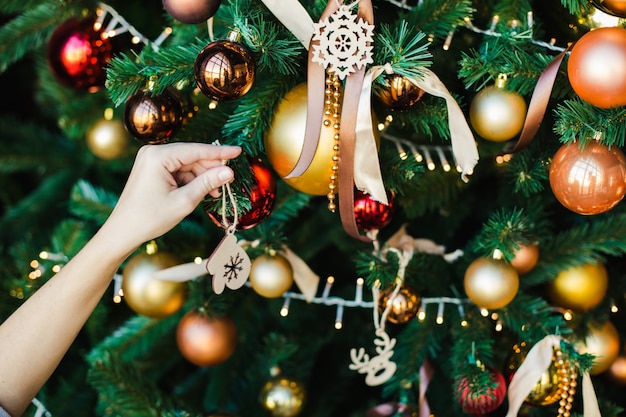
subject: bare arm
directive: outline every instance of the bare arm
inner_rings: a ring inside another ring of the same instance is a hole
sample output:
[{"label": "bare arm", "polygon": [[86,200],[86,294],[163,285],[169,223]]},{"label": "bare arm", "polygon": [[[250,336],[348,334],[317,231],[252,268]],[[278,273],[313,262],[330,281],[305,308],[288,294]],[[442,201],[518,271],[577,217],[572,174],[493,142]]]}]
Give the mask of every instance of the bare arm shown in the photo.
[{"label": "bare arm", "polygon": [[121,263],[140,245],[167,232],[193,211],[207,194],[215,195],[220,186],[232,180],[234,172],[221,161],[237,157],[241,151],[240,147],[217,146],[205,144],[173,143],[165,145],[147,145],[140,149],[119,201],[107,221],[79,253],[11,315],[0,327],[0,405],[14,417],[20,416],[43,385],[54,371],[105,292]]}]

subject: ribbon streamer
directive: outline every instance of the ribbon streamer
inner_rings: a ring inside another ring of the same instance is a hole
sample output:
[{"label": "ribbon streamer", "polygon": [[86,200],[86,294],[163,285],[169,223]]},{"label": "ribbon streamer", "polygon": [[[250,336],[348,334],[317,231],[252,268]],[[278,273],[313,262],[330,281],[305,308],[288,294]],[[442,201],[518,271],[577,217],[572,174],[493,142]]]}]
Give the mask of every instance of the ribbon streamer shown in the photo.
[{"label": "ribbon streamer", "polygon": [[304,261],[297,255],[286,246],[279,252],[288,260],[293,270],[294,281],[306,300],[309,304],[314,298],[316,294],[320,279],[318,275],[314,273]]},{"label": "ribbon streamer", "polygon": [[419,371],[419,417],[431,417],[431,411],[426,396],[427,389],[431,379],[434,373],[434,370],[428,359],[425,359]]},{"label": "ribbon streamer", "polygon": [[314,30],[313,25],[314,23],[306,10],[298,0],[261,0],[265,5],[284,26],[300,41],[308,51]]}]

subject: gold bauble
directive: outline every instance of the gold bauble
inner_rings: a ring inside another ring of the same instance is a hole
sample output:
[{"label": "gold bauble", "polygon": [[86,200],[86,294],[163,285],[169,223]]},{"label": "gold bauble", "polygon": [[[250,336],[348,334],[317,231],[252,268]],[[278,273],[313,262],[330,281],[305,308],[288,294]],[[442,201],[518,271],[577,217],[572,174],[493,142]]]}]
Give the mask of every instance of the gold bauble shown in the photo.
[{"label": "gold bauble", "polygon": [[517,272],[508,262],[503,259],[486,258],[478,258],[471,263],[465,272],[464,281],[464,286],[466,294],[471,301],[478,306],[486,309],[493,310],[502,308],[511,302],[516,296],[519,286],[519,276]]},{"label": "gold bauble", "polygon": [[[305,172],[298,177],[284,178],[295,167],[303,148],[307,114],[307,83],[300,83],[287,92],[278,104],[269,128],[264,137],[264,145],[267,157],[272,167],[285,182],[295,189],[308,194],[321,196],[328,194],[333,161],[335,141],[334,137],[336,133],[332,123],[326,125],[322,123],[318,146],[311,163]],[[376,117],[372,112],[373,132],[378,141],[379,134]]]},{"label": "gold bauble", "polygon": [[392,293],[396,287],[392,286],[380,292],[378,299],[378,311],[382,314],[389,306],[389,310],[386,317],[386,320],[395,324],[402,324],[406,323],[411,319],[415,317],[420,306],[421,298],[419,294],[412,289],[407,287],[401,287],[396,295],[392,297]]},{"label": "gold bauble", "polygon": [[[539,379],[526,397],[525,402],[535,406],[543,406],[555,403],[561,399],[561,394],[568,391],[561,382],[563,378],[555,362],[555,355],[548,369],[542,373]],[[523,363],[530,348],[526,342],[522,342],[514,345],[512,352],[507,361],[507,367],[505,371],[505,376],[510,382],[518,368]]]},{"label": "gold bauble", "polygon": [[587,353],[595,356],[594,362],[589,372],[590,375],[596,375],[608,370],[614,361],[618,356],[620,352],[620,345],[619,334],[613,323],[608,320],[601,324],[598,323],[590,325],[588,334],[583,340],[579,340],[574,344],[579,353]]},{"label": "gold bauble", "polygon": [[621,354],[613,361],[611,365],[607,371],[607,376],[615,383],[621,385],[626,385],[626,354]]},{"label": "gold bauble", "polygon": [[260,401],[264,409],[268,412],[271,417],[294,417],[300,413],[303,407],[305,396],[305,392],[304,388],[300,382],[289,378],[279,376],[271,379],[262,387],[260,394]]},{"label": "gold bauble", "polygon": [[469,115],[471,125],[479,136],[486,140],[494,142],[503,142],[508,140],[520,133],[525,120],[527,108],[526,103],[523,97],[517,93],[493,85],[485,88],[476,94],[471,103]]},{"label": "gold bauble", "polygon": [[131,141],[128,133],[122,121],[117,119],[107,120],[109,119],[102,119],[94,124],[87,133],[86,140],[86,144],[90,151],[96,156],[103,159],[108,160],[114,159],[123,156],[128,148]]},{"label": "gold bauble", "polygon": [[540,252],[538,244],[521,244],[519,249],[515,251],[513,259],[511,259],[510,263],[517,272],[521,275],[525,274],[531,271],[536,265],[538,261]]},{"label": "gold bauble", "polygon": [[588,310],[596,306],[601,302],[605,295],[608,287],[608,274],[604,265],[600,263],[588,263],[581,266],[571,267],[560,272],[555,279],[548,284],[547,290],[548,298],[552,304],[561,307],[583,312]]},{"label": "gold bauble", "polygon": [[249,277],[249,281],[254,291],[263,297],[272,298],[276,298],[282,296],[286,291],[290,289],[293,283],[293,269],[289,261],[283,256],[279,254],[263,254],[255,259],[252,263]]},{"label": "gold bauble", "polygon": [[171,315],[180,309],[186,301],[188,293],[188,287],[186,282],[180,282],[164,281],[157,279],[153,276],[156,271],[180,264],[179,260],[173,255],[166,252],[159,252],[150,255],[143,252],[133,256],[124,267],[122,275],[122,289],[125,301],[132,310],[141,315],[153,318],[161,318]]}]

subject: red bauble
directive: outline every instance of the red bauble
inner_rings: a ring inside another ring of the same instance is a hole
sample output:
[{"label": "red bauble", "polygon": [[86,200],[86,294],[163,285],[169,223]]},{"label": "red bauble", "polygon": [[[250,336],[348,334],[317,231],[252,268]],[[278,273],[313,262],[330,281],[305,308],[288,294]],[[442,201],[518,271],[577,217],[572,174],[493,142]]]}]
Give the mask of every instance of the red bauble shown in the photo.
[{"label": "red bauble", "polygon": [[162,0],[162,4],[169,15],[176,20],[183,23],[194,24],[200,23],[207,20],[213,16],[220,6],[221,0]]},{"label": "red bauble", "polygon": [[603,27],[591,31],[582,36],[575,44],[570,53],[567,70],[571,86],[581,99],[594,106],[605,108],[617,107],[626,105],[626,29],[615,27]]},{"label": "red bauble", "polygon": [[576,144],[563,145],[555,154],[550,167],[549,180],[553,193],[559,202],[572,211],[582,215],[596,215],[610,210],[621,201],[626,193],[626,158],[621,150],[615,146],[609,148],[593,140],[582,149]]},{"label": "red bauble", "polygon": [[250,90],[254,82],[256,71],[256,65],[253,57],[248,48],[236,41],[239,33],[231,32],[228,40],[220,40],[212,42],[204,47],[198,55],[194,65],[194,74],[197,86],[204,95],[217,101],[228,101],[240,98]]},{"label": "red bauble", "polygon": [[125,126],[129,133],[142,143],[149,144],[155,144],[166,143],[178,130],[182,124],[183,118],[183,111],[181,103],[179,99],[169,91],[165,90],[162,94],[156,95],[146,91],[140,92],[130,97],[125,104],[124,115],[124,120]]},{"label": "red bauble", "polygon": [[231,356],[235,349],[237,344],[237,329],[232,319],[226,316],[222,317],[214,317],[203,314],[196,310],[191,310],[183,316],[177,327],[176,336],[177,345],[182,355],[189,361],[198,366],[205,367],[217,365],[225,361]]},{"label": "red bauble", "polygon": [[[242,213],[238,213],[238,218],[237,229],[244,230],[254,227],[270,215],[274,206],[276,198],[276,180],[272,172],[260,158],[256,158],[248,157],[253,176],[252,179],[252,184],[249,191],[242,187],[241,192],[247,196],[251,205],[250,209]],[[212,211],[205,204],[205,212],[216,225],[223,227],[221,208]],[[231,225],[235,218],[230,214],[226,216],[227,223]]]},{"label": "red bauble", "polygon": [[86,19],[70,18],[55,29],[50,38],[47,45],[47,60],[50,71],[60,83],[78,90],[85,90],[93,93],[104,87],[106,79],[106,66],[113,56],[114,48],[110,39],[102,36],[102,31],[94,29],[94,19]]},{"label": "red bauble", "polygon": [[394,208],[394,194],[390,192],[387,193],[388,201],[388,206],[374,199],[368,194],[357,189],[355,192],[354,209],[355,218],[357,225],[361,230],[368,231],[376,229],[379,230],[388,225],[392,220]]},{"label": "red bauble", "polygon": [[[457,387],[457,399],[462,409],[468,414],[483,415],[491,412],[498,408],[503,402],[506,396],[507,388],[504,377],[501,372],[496,369],[490,368],[489,370],[494,387],[486,390],[481,387],[473,387],[471,381],[465,378],[461,380],[460,384]],[[483,395],[477,395],[479,391]]]}]

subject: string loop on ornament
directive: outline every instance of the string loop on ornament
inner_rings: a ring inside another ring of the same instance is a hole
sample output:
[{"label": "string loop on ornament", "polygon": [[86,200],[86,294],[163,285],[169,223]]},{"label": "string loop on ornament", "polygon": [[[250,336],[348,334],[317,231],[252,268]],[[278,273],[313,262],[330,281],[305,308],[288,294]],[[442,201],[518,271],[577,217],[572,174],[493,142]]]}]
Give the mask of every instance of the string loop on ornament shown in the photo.
[{"label": "string loop on ornament", "polygon": [[347,5],[342,2],[338,1],[340,0],[335,0],[336,3],[338,7],[342,7],[346,9],[351,9],[355,7],[360,1],[361,0],[356,0],[353,2]]},{"label": "string loop on ornament", "polygon": [[[234,234],[238,223],[238,214],[236,200],[230,186],[230,183],[226,183],[221,186],[222,210],[221,208],[222,225],[228,234]],[[233,213],[233,220],[232,224],[229,224],[226,213],[227,208],[226,199],[226,195],[229,198],[231,205]],[[213,145],[220,146],[221,144],[218,139],[212,142]],[[222,164],[225,165],[227,161],[222,161]]]},{"label": "string loop on ornament", "polygon": [[[399,292],[404,282],[406,268],[413,254],[413,250],[400,251],[395,248],[391,247],[386,250],[396,253],[399,259],[399,266],[397,274],[396,283],[393,292],[389,295],[389,300],[393,300]],[[375,305],[373,311],[373,320],[376,330],[376,334],[384,333],[384,326],[387,317],[392,307],[392,303],[388,303],[385,308],[381,316],[379,317],[378,309]],[[373,296],[374,300],[377,300],[379,295],[380,281],[377,280],[372,289]]]}]

